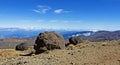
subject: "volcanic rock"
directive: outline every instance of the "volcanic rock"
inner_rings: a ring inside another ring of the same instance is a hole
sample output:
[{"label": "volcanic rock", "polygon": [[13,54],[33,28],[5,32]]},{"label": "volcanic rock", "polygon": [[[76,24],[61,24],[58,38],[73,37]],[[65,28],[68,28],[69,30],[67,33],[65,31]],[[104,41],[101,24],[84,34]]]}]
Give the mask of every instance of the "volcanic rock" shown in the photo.
[{"label": "volcanic rock", "polygon": [[82,42],[83,41],[79,38],[81,37],[71,37],[70,39],[69,37],[69,41],[70,43],[68,44],[72,44],[76,45]]},{"label": "volcanic rock", "polygon": [[17,50],[23,51],[28,49],[28,45],[25,43],[20,43],[22,44],[18,44],[16,47],[16,51]]},{"label": "volcanic rock", "polygon": [[41,53],[48,50],[59,49],[64,48],[65,47],[64,42],[64,38],[60,35],[54,32],[43,32],[45,33],[40,33],[35,42],[34,49],[36,50],[36,54]]}]

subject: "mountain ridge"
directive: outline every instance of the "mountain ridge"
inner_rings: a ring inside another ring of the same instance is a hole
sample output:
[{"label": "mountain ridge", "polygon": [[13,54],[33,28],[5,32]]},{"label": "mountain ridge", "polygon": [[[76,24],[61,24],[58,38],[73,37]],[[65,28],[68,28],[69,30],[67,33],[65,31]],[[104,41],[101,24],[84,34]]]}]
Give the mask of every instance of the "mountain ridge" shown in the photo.
[{"label": "mountain ridge", "polygon": [[96,31],[92,30],[94,31],[89,30],[91,31],[87,30],[88,31],[82,30],[80,31],[76,30],[78,31],[72,30],[74,31],[70,30],[72,31],[68,30],[51,30],[37,29],[29,29],[29,30],[18,28],[0,28],[0,38],[24,38],[22,39],[26,38],[37,37],[35,36],[39,35],[39,33],[47,31],[54,31],[62,35],[63,35],[64,38],[67,39],[71,37],[73,37],[77,36],[84,40],[93,41],[99,41],[112,40],[116,40],[120,39],[120,30],[112,31],[100,30]]}]

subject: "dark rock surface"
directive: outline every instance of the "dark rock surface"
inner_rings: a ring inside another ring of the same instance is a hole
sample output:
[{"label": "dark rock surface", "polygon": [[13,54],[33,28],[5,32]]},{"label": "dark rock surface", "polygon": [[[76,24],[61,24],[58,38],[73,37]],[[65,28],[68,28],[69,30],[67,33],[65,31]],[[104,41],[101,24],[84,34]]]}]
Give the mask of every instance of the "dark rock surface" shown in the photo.
[{"label": "dark rock surface", "polygon": [[71,37],[70,39],[69,37],[69,41],[70,43],[68,44],[72,44],[76,45],[82,42],[83,41],[79,38],[81,37]]},{"label": "dark rock surface", "polygon": [[28,49],[28,47],[27,43],[20,43],[22,44],[18,44],[16,47],[16,50],[23,51]]},{"label": "dark rock surface", "polygon": [[47,50],[60,49],[65,47],[64,42],[64,38],[60,35],[54,32],[43,32],[45,33],[40,33],[35,42],[34,48],[36,51],[36,53],[41,53]]}]

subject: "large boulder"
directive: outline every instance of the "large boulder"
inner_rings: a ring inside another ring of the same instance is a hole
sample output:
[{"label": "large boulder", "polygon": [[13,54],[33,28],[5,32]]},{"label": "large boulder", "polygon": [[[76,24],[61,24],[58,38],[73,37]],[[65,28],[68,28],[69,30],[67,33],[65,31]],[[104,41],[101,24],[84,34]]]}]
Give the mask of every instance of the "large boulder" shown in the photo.
[{"label": "large boulder", "polygon": [[45,33],[40,33],[35,42],[34,48],[36,52],[36,54],[41,53],[47,50],[60,49],[65,47],[64,40],[64,38],[60,35],[54,32],[43,32]]},{"label": "large boulder", "polygon": [[79,38],[81,37],[73,37],[69,38],[70,45],[71,44],[72,44],[76,45],[82,42],[83,41]]},{"label": "large boulder", "polygon": [[28,47],[27,43],[21,43],[16,46],[16,50],[23,51],[28,49]]}]

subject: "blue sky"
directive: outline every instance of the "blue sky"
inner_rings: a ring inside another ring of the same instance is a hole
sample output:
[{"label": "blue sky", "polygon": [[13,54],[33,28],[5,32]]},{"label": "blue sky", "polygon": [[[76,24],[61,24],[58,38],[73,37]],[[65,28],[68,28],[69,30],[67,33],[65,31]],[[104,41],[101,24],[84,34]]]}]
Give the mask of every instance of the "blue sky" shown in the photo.
[{"label": "blue sky", "polygon": [[120,30],[120,0],[0,0],[0,27],[5,28],[13,27],[24,28],[36,28],[45,29],[63,29],[80,30]]}]

